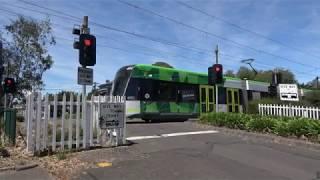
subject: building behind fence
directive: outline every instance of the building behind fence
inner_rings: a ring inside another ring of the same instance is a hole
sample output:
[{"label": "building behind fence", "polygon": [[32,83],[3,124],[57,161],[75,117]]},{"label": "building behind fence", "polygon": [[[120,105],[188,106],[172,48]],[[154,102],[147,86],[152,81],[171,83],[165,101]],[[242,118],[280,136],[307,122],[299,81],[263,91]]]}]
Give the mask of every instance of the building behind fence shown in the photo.
[{"label": "building behind fence", "polygon": [[293,117],[303,117],[313,119],[319,119],[319,113],[320,109],[317,107],[309,107],[297,106],[287,105],[267,104],[259,104],[258,106],[260,115],[282,116]]},{"label": "building behind fence", "polygon": [[[69,149],[83,149],[96,146],[115,146],[119,144],[125,143],[125,128],[118,128],[102,130],[99,127],[100,104],[105,103],[125,103],[125,98],[118,96],[92,96],[90,100],[87,100],[84,104],[80,94],[75,96],[71,94],[68,102],[65,93],[63,96],[62,101],[58,101],[57,93],[51,102],[48,95],[42,96],[41,93],[33,93],[27,97],[27,104],[25,114],[27,134],[27,151],[33,153],[47,150],[49,149],[53,151]],[[103,139],[107,140],[107,142],[102,142]],[[103,138],[102,135],[107,136],[107,138]]]}]

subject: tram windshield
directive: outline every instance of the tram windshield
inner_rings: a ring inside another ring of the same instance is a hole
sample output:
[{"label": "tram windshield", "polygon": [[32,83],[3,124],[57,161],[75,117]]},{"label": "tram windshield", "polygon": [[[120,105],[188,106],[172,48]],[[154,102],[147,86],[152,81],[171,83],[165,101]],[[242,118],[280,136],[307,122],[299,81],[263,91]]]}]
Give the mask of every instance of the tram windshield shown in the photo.
[{"label": "tram windshield", "polygon": [[131,64],[130,66],[126,66],[121,68],[116,74],[112,88],[112,95],[115,96],[122,96],[124,95],[127,84],[130,77],[131,72],[133,67]]}]

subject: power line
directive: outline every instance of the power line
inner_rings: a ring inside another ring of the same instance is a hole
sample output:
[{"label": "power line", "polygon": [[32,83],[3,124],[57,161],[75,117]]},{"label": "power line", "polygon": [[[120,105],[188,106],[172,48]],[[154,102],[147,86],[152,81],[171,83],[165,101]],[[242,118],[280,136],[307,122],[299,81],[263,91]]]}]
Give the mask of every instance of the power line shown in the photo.
[{"label": "power line", "polygon": [[[145,39],[154,41],[160,43],[169,45],[173,45],[177,47],[186,49],[194,51],[205,54],[211,54],[211,51],[197,48],[191,47],[191,48],[183,46],[182,46],[178,43],[169,42],[165,43],[156,39],[150,39],[149,37],[126,31],[115,28],[114,28],[97,23],[93,22],[93,25],[100,27],[119,32],[122,32],[128,34],[136,36],[134,37],[139,37]],[[29,9],[28,10],[44,14],[49,15],[55,16],[56,15],[52,14],[43,12]],[[76,17],[70,15],[70,20],[75,21]],[[57,13],[61,11],[54,10],[49,8],[46,8],[44,9],[51,10]],[[63,16],[56,16],[57,17],[62,18],[66,18]],[[61,14],[65,14],[65,16],[69,16],[68,14],[64,13]],[[204,51],[197,51],[194,49],[202,50]],[[36,6],[42,8],[42,6],[38,5]],[[22,15],[18,13],[16,13],[14,14],[20,15]],[[79,20],[81,20],[81,18],[76,18]],[[7,10],[6,10],[4,11],[11,12]],[[4,10],[2,9],[0,9],[0,10]],[[309,67],[308,64],[307,66]],[[20,6],[19,8],[21,8]],[[312,76],[314,76],[313,74]]]},{"label": "power line", "polygon": [[[246,47],[253,50],[258,52],[261,53],[261,52],[276,57],[298,64],[308,67],[311,66],[306,64],[298,62],[295,61],[287,58],[276,55],[262,50],[258,50],[249,46],[241,44],[223,37],[218,36],[209,32],[205,31],[190,25],[185,24],[176,20],[159,14],[141,7],[125,2],[121,0],[118,0],[119,2],[135,8],[143,10],[153,14],[160,17],[167,19],[171,21],[182,25],[188,27],[206,34],[208,34],[224,40],[232,42],[240,46]],[[180,44],[162,40],[135,33],[119,29],[101,24],[95,22],[91,22],[91,24],[92,24],[99,27],[106,28],[106,29],[127,34],[137,37],[149,40],[156,42],[173,46],[188,50],[192,50],[195,51],[195,50],[199,53],[203,53],[201,49],[192,47],[188,47]],[[76,17],[60,11],[45,7],[32,3],[24,1],[25,0],[18,0],[20,1],[28,4],[34,6],[48,10],[53,11],[53,12],[63,14],[73,19],[81,19]]]},{"label": "power line", "polygon": [[175,1],[179,4],[190,9],[205,15],[210,17],[214,19],[222,22],[236,28],[249,33],[254,34],[254,35],[265,39],[272,42],[280,45],[287,48],[295,50],[307,55],[312,56],[316,58],[320,58],[320,56],[315,55],[309,52],[302,51],[301,49],[294,47],[288,45],[284,43],[277,40],[271,38],[262,34],[251,30],[240,26],[236,24],[230,22],[224,19],[214,15],[208,13],[202,10],[191,6],[181,1]]},{"label": "power line", "polygon": [[167,16],[162,15],[155,12],[151,10],[144,8],[141,7],[122,0],[116,0],[119,2],[130,7],[146,12],[170,21],[180,25],[200,32],[214,37],[231,43],[241,47],[246,47],[244,48],[250,49],[259,53],[262,53],[275,57],[294,63],[299,64],[303,66],[309,67],[311,65],[309,65],[292,60],[288,58],[277,55],[263,50],[257,49],[252,47],[235,41],[216,34],[209,32],[191,25],[187,24],[184,23],[174,19]]}]

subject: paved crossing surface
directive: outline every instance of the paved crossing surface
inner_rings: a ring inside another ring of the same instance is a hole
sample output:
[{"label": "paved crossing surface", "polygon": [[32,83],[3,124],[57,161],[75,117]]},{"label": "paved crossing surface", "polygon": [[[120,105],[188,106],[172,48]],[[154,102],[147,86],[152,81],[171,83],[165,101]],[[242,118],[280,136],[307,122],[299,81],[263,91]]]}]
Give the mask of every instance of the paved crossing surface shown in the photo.
[{"label": "paved crossing surface", "polygon": [[[320,170],[320,152],[300,147],[291,147],[287,145],[283,145],[260,142],[248,141],[240,137],[232,136],[215,131],[210,132],[210,129],[205,129],[195,125],[193,121],[166,123],[145,123],[141,121],[128,124],[128,137],[131,137],[133,144],[124,151],[120,152],[119,157],[115,157],[111,160],[113,164],[111,167],[89,169],[75,178],[78,179],[90,179],[94,180],[101,179],[146,180],[184,180],[188,179],[201,180],[211,180],[215,179],[222,180],[272,180],[287,180],[291,179],[296,180],[320,180],[319,174]],[[137,138],[139,137],[152,137],[150,138]],[[209,133],[198,133],[207,131]]]}]

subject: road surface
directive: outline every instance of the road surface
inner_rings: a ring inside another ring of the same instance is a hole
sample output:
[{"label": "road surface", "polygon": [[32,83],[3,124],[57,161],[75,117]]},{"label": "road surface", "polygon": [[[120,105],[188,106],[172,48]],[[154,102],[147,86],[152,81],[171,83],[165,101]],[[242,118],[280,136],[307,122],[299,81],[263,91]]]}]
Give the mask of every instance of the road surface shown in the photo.
[{"label": "road surface", "polygon": [[134,144],[128,147],[127,150],[120,152],[119,156],[111,160],[113,164],[111,167],[88,169],[77,176],[76,179],[96,180],[109,179],[115,180],[119,179],[128,180],[184,180],[188,179],[197,180],[270,180],[320,180],[320,152],[300,147],[291,147],[287,145],[274,144],[266,142],[261,142],[248,141],[240,137],[234,136],[219,132],[213,131],[197,126],[193,121],[168,123],[146,123],[138,121],[137,122],[128,124],[128,137],[130,137]]}]

